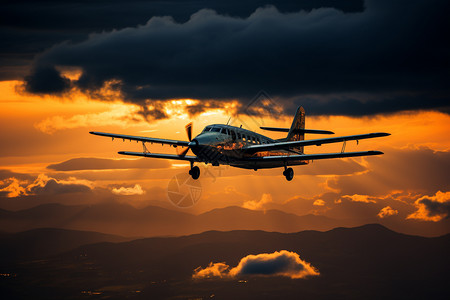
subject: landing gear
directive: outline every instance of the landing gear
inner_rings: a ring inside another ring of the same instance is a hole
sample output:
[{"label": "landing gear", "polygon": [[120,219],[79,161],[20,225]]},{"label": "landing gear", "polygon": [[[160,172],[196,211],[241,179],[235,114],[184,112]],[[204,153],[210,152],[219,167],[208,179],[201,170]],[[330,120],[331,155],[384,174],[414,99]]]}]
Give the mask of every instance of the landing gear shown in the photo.
[{"label": "landing gear", "polygon": [[286,180],[291,181],[293,179],[294,173],[293,169],[291,168],[285,168],[285,171],[284,169],[283,174],[286,178]]},{"label": "landing gear", "polygon": [[193,166],[189,171],[189,173],[194,180],[197,180],[199,178],[200,174],[200,170],[198,166]]}]

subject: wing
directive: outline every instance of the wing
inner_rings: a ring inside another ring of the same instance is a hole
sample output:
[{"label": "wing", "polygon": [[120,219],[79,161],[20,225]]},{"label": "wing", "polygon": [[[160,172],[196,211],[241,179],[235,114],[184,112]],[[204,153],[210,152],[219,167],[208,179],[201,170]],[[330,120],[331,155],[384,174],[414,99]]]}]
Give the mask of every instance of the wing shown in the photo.
[{"label": "wing", "polygon": [[379,151],[364,151],[360,152],[356,152],[336,153],[311,154],[298,155],[274,156],[253,157],[246,160],[250,161],[287,161],[313,160],[324,159],[339,158],[354,157],[365,156],[380,155],[385,153]]},{"label": "wing", "polygon": [[242,150],[248,153],[255,153],[261,151],[266,151],[282,149],[287,150],[293,147],[314,145],[319,146],[323,144],[333,143],[346,141],[353,140],[359,140],[380,137],[387,136],[391,135],[388,133],[371,133],[367,134],[355,135],[349,136],[345,136],[329,138],[317,139],[296,141],[280,142],[269,144],[251,145],[243,147]]},{"label": "wing", "polygon": [[172,140],[166,139],[154,138],[137,136],[127,135],[117,134],[98,132],[90,132],[90,134],[102,136],[110,137],[114,139],[115,138],[126,140],[133,140],[143,142],[157,143],[173,145],[180,146],[188,146],[189,142],[187,141]]},{"label": "wing", "polygon": [[189,156],[187,155],[183,156],[172,154],[159,154],[153,153],[137,152],[121,151],[117,153],[123,155],[124,155],[148,157],[166,159],[180,160],[191,161],[199,161],[197,157],[195,156]]}]

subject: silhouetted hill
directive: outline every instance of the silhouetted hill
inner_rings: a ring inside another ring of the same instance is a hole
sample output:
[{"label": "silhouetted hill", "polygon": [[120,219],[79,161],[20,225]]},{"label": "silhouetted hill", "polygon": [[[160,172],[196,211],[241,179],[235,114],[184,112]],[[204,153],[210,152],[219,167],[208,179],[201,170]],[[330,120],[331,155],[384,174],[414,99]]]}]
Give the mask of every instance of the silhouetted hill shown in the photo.
[{"label": "silhouetted hill", "polygon": [[42,227],[92,231],[125,236],[153,236],[184,235],[203,232],[210,230],[251,230],[258,229],[267,231],[290,232],[295,232],[308,229],[327,230],[341,225],[338,221],[321,216],[308,215],[300,216],[276,210],[260,211],[250,210],[238,207],[228,207],[220,209],[215,209],[197,216],[190,214],[154,206],[150,206],[140,209],[124,204],[109,203],[89,206],[66,206],[58,204],[47,204],[24,210],[14,212],[10,211],[0,211],[0,227],[11,232],[23,231]]},{"label": "silhouetted hill", "polygon": [[[216,209],[197,215],[155,206],[140,208],[114,202],[100,204],[71,206],[56,204],[47,204],[23,210],[15,211],[0,210],[0,228],[7,232],[19,232],[39,228],[58,228],[87,231],[92,231],[129,237],[174,236],[193,234],[211,230],[229,231],[234,230],[258,230],[282,232],[286,233],[307,230],[316,230],[323,231],[342,226],[351,227],[374,222],[373,218],[369,220],[353,218],[352,220],[339,220],[317,215],[298,215],[278,210],[251,210],[235,206]],[[450,219],[446,219],[439,222],[426,222],[414,220],[383,219],[379,220],[374,220],[398,232],[435,237],[449,232]]]},{"label": "silhouetted hill", "polygon": [[93,232],[48,228],[36,229],[23,232],[15,233],[1,233],[0,236],[0,266],[4,266],[6,264],[10,264],[16,261],[43,258],[73,249],[82,245],[101,242],[122,242],[130,239],[122,237]]},{"label": "silhouetted hill", "polygon": [[339,221],[322,216],[308,215],[300,216],[293,214],[287,213],[277,210],[268,210],[264,211],[256,210],[251,210],[235,206],[232,206],[224,208],[211,210],[198,216],[198,222],[201,224],[214,224],[214,227],[208,228],[210,230],[234,230],[238,229],[271,231],[284,232],[294,232],[308,229],[321,230],[328,230],[338,225]]},{"label": "silhouetted hill", "polygon": [[[35,290],[43,299],[54,299],[75,298],[88,295],[114,299],[132,298],[153,299],[262,299],[423,299],[448,298],[447,276],[450,260],[448,253],[450,242],[450,235],[434,238],[428,238],[399,234],[380,225],[373,224],[354,228],[337,228],[326,232],[306,231],[295,233],[282,233],[258,231],[210,231],[189,236],[148,238],[119,243],[102,243],[86,245],[43,262],[36,262],[18,266],[9,270],[17,275],[5,286],[9,294],[25,297]],[[232,267],[236,266],[240,259],[250,254],[270,253],[281,250],[293,251],[320,271],[320,276],[304,279],[291,279],[283,277],[255,277],[249,276],[232,279],[216,279],[195,280],[191,278],[194,269],[200,266],[206,267],[210,262],[224,262]],[[25,285],[28,289],[19,289]]]}]

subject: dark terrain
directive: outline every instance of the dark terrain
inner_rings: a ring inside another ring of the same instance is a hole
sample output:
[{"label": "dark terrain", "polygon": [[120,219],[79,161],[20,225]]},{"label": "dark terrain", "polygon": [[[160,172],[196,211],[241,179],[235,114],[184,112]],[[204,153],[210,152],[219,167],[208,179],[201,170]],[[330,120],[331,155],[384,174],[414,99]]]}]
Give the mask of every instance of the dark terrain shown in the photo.
[{"label": "dark terrain", "polygon": [[[439,299],[449,298],[447,274],[450,264],[449,254],[450,235],[432,238],[405,235],[394,232],[380,225],[366,225],[354,228],[337,228],[326,232],[306,231],[295,233],[284,233],[257,231],[235,231],[225,232],[211,231],[188,236],[139,239],[127,242],[104,242],[122,238],[86,232],[84,242],[91,243],[97,238],[97,243],[77,247],[83,240],[83,233],[66,232],[66,236],[72,236],[77,241],[70,244],[76,248],[67,251],[68,239],[53,239],[62,232],[49,230],[42,234],[22,233],[3,235],[1,239],[2,248],[19,249],[23,246],[27,247],[34,255],[17,257],[14,253],[3,253],[0,282],[1,293],[11,299],[122,299],[126,298],[161,299],[362,299]],[[192,279],[193,270],[199,266],[205,267],[211,262],[224,262],[233,267],[237,265],[240,259],[249,254],[269,253],[285,249],[298,253],[302,259],[310,263],[320,271],[320,276],[303,279],[291,279],[284,277],[267,277],[249,276],[230,279],[210,279],[196,280]],[[43,245],[53,240],[52,248],[59,249],[60,253],[49,252]],[[31,251],[33,247],[40,247],[40,251]],[[20,236],[30,236],[26,240]],[[34,239],[33,245],[28,241]]]}]

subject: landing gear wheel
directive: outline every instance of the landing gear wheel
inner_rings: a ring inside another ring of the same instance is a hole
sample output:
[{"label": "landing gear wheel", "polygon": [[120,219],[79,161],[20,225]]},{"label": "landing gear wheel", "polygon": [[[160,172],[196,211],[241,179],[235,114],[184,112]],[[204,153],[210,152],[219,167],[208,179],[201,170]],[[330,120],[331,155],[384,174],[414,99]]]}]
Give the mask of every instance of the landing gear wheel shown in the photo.
[{"label": "landing gear wheel", "polygon": [[286,168],[284,172],[283,170],[283,174],[286,178],[286,180],[291,181],[293,179],[294,173],[293,169],[291,168],[287,168],[287,170]]},{"label": "landing gear wheel", "polygon": [[190,171],[189,172],[189,173],[194,180],[198,179],[200,175],[200,170],[198,166],[193,166],[195,167],[192,167]]}]

